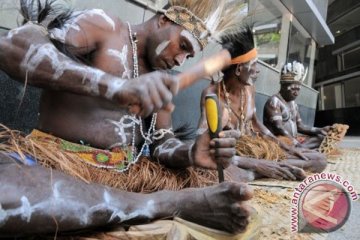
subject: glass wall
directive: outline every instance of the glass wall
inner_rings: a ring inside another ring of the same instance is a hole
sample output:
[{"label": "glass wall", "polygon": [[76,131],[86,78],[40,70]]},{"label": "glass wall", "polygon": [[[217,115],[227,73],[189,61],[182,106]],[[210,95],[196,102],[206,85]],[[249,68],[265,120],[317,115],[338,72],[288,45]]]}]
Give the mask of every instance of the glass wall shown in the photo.
[{"label": "glass wall", "polygon": [[311,65],[312,57],[311,50],[312,44],[312,40],[308,33],[303,31],[300,31],[299,28],[300,28],[296,22],[292,21],[291,23],[289,35],[289,37],[287,59],[288,62],[292,62],[295,61],[303,63],[304,67],[307,69],[307,73],[308,73],[304,81],[305,85],[312,82],[310,81],[312,77],[309,73],[309,69]]},{"label": "glass wall", "polygon": [[355,107],[360,107],[360,77],[356,77],[354,78],[348,79],[340,82],[324,86],[318,90],[321,92],[319,100],[319,110],[329,110],[338,108]]},{"label": "glass wall", "polygon": [[345,103],[345,107],[353,107],[360,106],[360,77],[358,77],[345,81],[344,84],[344,89]]},{"label": "glass wall", "polygon": [[276,67],[278,63],[279,53],[279,49],[281,36],[282,18],[282,14],[279,9],[274,6],[269,2],[265,5],[261,2],[257,0],[251,0],[249,3],[249,24],[253,26],[253,30],[255,39],[255,43],[257,47],[258,53],[258,59],[268,64],[273,67]]}]

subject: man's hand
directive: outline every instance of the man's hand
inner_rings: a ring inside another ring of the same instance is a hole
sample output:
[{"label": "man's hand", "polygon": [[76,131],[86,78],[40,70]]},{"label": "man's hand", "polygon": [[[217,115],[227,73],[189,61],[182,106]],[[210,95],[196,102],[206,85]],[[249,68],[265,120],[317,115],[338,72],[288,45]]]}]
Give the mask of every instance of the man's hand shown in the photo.
[{"label": "man's hand", "polygon": [[281,147],[287,152],[292,155],[300,158],[306,161],[310,160],[302,153],[300,146],[302,145],[299,143],[296,145],[300,147],[298,147],[290,146],[285,144],[281,144]]},{"label": "man's hand", "polygon": [[303,170],[292,166],[287,164],[266,160],[256,160],[256,163],[254,171],[263,176],[276,179],[283,180],[301,180],[305,178],[305,174]]},{"label": "man's hand", "polygon": [[154,112],[156,112],[160,109],[166,109],[171,111],[175,108],[171,102],[173,96],[178,93],[179,82],[177,77],[163,72],[156,71],[154,72],[142,75],[139,78],[127,80],[121,87],[115,95],[115,99],[113,99],[117,101],[122,105],[127,105],[131,108],[130,111],[141,116],[145,117],[149,115]]},{"label": "man's hand", "polygon": [[327,126],[322,128],[317,128],[317,134],[322,134],[320,135],[326,136],[328,132],[331,128],[331,126]]},{"label": "man's hand", "polygon": [[236,141],[240,136],[240,132],[235,130],[227,130],[219,133],[219,138],[215,138],[211,139],[208,131],[206,131],[197,138],[193,149],[194,153],[194,163],[196,166],[213,169],[217,169],[217,164],[221,165],[224,168],[228,167],[236,153],[235,147]]}]

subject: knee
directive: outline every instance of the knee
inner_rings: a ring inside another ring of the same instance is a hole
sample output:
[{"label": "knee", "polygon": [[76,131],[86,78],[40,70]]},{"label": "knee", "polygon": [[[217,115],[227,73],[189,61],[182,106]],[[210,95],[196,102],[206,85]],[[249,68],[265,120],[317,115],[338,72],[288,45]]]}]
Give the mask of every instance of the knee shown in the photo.
[{"label": "knee", "polygon": [[312,159],[313,164],[312,168],[313,172],[319,173],[323,171],[326,168],[327,164],[327,160],[325,155],[320,153],[316,155],[313,160]]}]

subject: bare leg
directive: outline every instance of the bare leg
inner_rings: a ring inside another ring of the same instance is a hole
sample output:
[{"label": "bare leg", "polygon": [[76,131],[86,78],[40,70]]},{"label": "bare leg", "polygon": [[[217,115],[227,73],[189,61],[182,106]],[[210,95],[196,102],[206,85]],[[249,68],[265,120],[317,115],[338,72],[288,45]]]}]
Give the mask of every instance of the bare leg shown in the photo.
[{"label": "bare leg", "polygon": [[0,153],[0,192],[5,194],[0,194],[0,236],[15,236],[21,234],[45,233],[70,231],[90,229],[101,226],[128,223],[132,224],[145,223],[157,219],[178,216],[191,221],[210,227],[231,232],[238,232],[244,230],[247,224],[248,211],[241,201],[251,198],[251,193],[246,185],[237,183],[224,183],[216,186],[200,189],[189,189],[177,192],[167,191],[161,191],[150,194],[143,194],[120,191],[95,184],[87,184],[54,170],[50,171],[40,166],[28,167],[10,162]]},{"label": "bare leg", "polygon": [[321,135],[316,135],[318,136],[312,136],[305,140],[306,141],[301,144],[302,149],[303,148],[310,149],[314,149],[314,150],[318,149],[325,136]]},{"label": "bare leg", "polygon": [[300,159],[292,155],[288,155],[288,159],[281,162],[294,166],[301,168],[307,171],[314,172],[321,172],[326,168],[327,162],[326,157],[325,155],[313,150],[307,150],[302,153],[310,160],[305,161],[307,160]]}]

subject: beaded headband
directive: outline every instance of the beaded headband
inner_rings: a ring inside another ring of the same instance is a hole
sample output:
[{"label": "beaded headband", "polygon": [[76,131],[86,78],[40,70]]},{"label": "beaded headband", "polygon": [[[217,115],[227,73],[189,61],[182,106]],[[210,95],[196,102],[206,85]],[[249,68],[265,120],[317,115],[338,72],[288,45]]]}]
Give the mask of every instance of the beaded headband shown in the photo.
[{"label": "beaded headband", "polygon": [[211,35],[210,31],[207,28],[204,22],[199,18],[187,9],[183,7],[177,6],[172,6],[164,12],[164,15],[172,21],[177,24],[183,27],[191,33],[198,40],[202,47],[202,50],[208,43],[208,39]]}]

